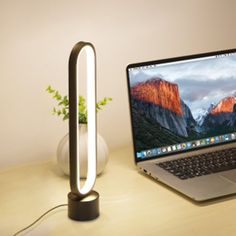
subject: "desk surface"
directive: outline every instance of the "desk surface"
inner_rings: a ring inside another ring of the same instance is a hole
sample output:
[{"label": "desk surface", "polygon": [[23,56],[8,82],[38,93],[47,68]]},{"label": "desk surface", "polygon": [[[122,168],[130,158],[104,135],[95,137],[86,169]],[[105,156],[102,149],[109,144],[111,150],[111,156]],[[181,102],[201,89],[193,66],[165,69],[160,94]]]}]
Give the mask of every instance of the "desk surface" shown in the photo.
[{"label": "desk surface", "polygon": [[[236,197],[234,196],[223,200],[219,200],[205,204],[195,204],[177,193],[139,173],[133,163],[131,148],[127,147],[113,152],[110,155],[109,162],[104,173],[98,177],[94,189],[100,193],[100,217],[93,221],[89,222],[76,222],[67,218],[67,207],[63,207],[55,210],[45,217],[38,223],[23,235],[34,235],[42,236],[53,235],[80,236],[87,235],[91,236],[108,235],[116,236],[125,235],[162,235],[167,236],[171,235],[175,236],[196,235],[201,236],[236,235]],[[69,191],[69,182],[67,177],[61,175],[56,166],[53,162],[47,161],[20,167],[5,171],[0,172],[0,235],[3,236],[11,235],[31,223],[42,214],[49,209],[59,204],[67,203],[67,194]]]}]

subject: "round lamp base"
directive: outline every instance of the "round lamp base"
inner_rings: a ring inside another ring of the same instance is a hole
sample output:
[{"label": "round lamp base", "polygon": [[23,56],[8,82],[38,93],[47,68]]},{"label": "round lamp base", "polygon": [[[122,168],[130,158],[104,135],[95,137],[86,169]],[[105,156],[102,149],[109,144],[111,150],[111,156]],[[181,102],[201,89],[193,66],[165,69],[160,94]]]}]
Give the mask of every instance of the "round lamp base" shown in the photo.
[{"label": "round lamp base", "polygon": [[73,220],[82,221],[87,221],[92,220],[98,217],[99,215],[99,194],[95,191],[91,191],[89,194],[82,198],[75,194],[71,192],[68,195],[68,217]]}]

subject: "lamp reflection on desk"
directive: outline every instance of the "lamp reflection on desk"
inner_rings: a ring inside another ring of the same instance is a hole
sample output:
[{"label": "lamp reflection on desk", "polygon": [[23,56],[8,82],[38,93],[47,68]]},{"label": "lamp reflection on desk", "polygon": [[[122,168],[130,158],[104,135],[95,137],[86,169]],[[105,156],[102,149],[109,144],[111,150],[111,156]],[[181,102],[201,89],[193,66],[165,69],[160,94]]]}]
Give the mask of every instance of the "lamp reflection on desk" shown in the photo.
[{"label": "lamp reflection on desk", "polygon": [[[69,138],[70,168],[70,185],[71,191],[68,195],[68,215],[71,219],[80,221],[93,220],[99,216],[99,194],[95,191],[92,190],[95,183],[96,177],[97,144],[96,111],[96,55],[94,46],[90,43],[86,42],[78,42],[72,49],[69,60]],[[85,182],[81,188],[80,177],[79,155],[78,148],[79,142],[78,115],[78,99],[79,83],[77,83],[77,63],[80,53],[84,50],[86,54],[87,80],[87,125],[88,129],[87,156],[88,160],[87,173],[87,177]]]}]

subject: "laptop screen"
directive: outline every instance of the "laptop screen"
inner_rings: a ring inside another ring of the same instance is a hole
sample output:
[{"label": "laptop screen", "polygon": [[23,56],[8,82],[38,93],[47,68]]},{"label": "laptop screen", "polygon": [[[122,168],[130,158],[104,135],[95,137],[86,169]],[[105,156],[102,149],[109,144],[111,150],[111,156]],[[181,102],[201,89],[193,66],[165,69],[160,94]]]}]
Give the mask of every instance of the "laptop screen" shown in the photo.
[{"label": "laptop screen", "polygon": [[135,155],[137,161],[153,158],[160,157],[171,154],[224,143],[232,141],[236,141],[236,49],[224,51],[156,61],[128,65],[127,70],[131,117]]}]

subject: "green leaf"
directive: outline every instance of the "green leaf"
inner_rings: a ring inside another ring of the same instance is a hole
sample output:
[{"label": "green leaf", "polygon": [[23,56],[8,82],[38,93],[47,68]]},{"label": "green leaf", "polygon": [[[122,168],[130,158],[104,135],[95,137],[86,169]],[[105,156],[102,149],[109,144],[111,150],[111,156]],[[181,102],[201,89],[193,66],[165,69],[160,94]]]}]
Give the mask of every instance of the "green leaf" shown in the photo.
[{"label": "green leaf", "polygon": [[47,92],[52,93],[55,91],[51,88],[50,84],[46,89]]},{"label": "green leaf", "polygon": [[68,113],[63,116],[63,121],[67,120],[68,118],[69,120],[69,114]]},{"label": "green leaf", "polygon": [[62,111],[62,112],[65,116],[67,112],[65,108],[63,108]]}]

